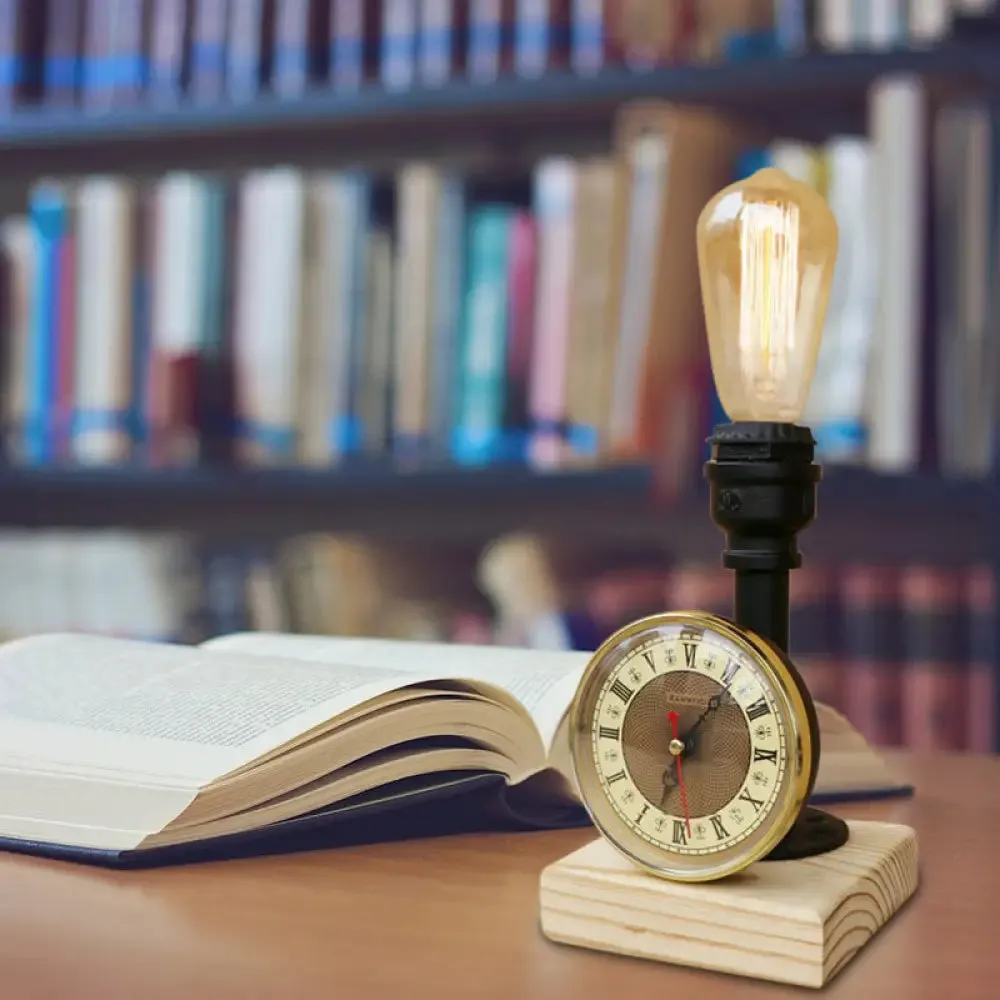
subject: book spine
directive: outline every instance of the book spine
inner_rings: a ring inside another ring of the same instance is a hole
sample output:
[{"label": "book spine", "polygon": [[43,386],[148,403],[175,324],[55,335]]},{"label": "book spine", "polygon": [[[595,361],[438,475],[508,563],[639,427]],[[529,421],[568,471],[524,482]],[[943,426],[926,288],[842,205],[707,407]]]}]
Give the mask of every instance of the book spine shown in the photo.
[{"label": "book spine", "polygon": [[775,39],[779,51],[788,55],[803,55],[813,47],[814,30],[813,16],[817,5],[809,0],[777,0],[775,7]]},{"label": "book spine", "polygon": [[430,405],[429,395],[432,328],[431,296],[437,205],[440,195],[441,171],[432,165],[417,162],[406,165],[399,173],[396,204],[396,226],[398,253],[397,282],[394,304],[393,450],[398,457],[408,463],[425,457],[428,444]]},{"label": "book spine", "polygon": [[202,458],[208,463],[231,464],[234,458],[236,402],[235,395],[236,374],[233,355],[238,227],[238,191],[235,184],[221,179],[207,181],[205,252],[208,265],[203,289],[205,294],[201,311],[203,354],[196,390],[197,425],[200,433]]},{"label": "book spine", "polygon": [[857,46],[859,35],[857,20],[854,14],[854,0],[818,0],[817,22],[816,28],[818,44],[826,51],[850,51]]},{"label": "book spine", "polygon": [[909,25],[908,40],[910,45],[916,47],[929,47],[938,43],[947,36],[950,31],[953,13],[951,0],[910,0],[908,24]]},{"label": "book spine", "polygon": [[843,706],[845,715],[872,744],[878,746],[901,746],[903,734],[901,708],[902,666],[902,642],[897,573],[892,569],[872,565],[854,564],[843,568],[841,576],[842,641],[845,688]]},{"label": "book spine", "polygon": [[272,88],[275,93],[283,97],[296,97],[305,92],[309,79],[309,64],[308,35],[310,12],[310,0],[277,0],[274,40]]},{"label": "book spine", "polygon": [[6,220],[0,227],[0,258],[4,265],[4,312],[6,323],[4,334],[3,380],[0,407],[2,414],[2,428],[3,458],[9,462],[22,462],[31,329],[31,302],[36,251],[30,219],[23,215]]},{"label": "book spine", "polygon": [[16,106],[23,73],[22,58],[19,42],[20,0],[0,0],[0,111],[8,112]]},{"label": "book spine", "polygon": [[421,83],[434,86],[439,85],[462,73],[464,68],[465,36],[468,25],[468,0],[420,0],[420,16],[418,50],[418,69]]},{"label": "book spine", "polygon": [[571,64],[573,71],[581,75],[592,75],[600,72],[609,61],[608,28],[606,21],[606,9],[609,5],[609,0],[572,0],[571,23]]},{"label": "book spine", "polygon": [[835,276],[817,370],[820,376],[814,381],[807,406],[817,442],[817,453],[822,461],[857,464],[863,462],[866,439],[866,378],[872,350],[877,290],[876,272],[877,254],[874,248],[872,179],[873,169],[870,144],[862,137],[842,136],[830,140],[825,147],[827,170],[826,198],[838,223],[841,264]]},{"label": "book spine", "polygon": [[199,458],[196,406],[196,387],[204,337],[200,321],[207,274],[207,193],[204,180],[188,174],[174,174],[159,182],[153,196],[156,219],[151,231],[153,279],[158,292],[149,324],[148,348],[141,353],[148,358],[149,382],[149,409],[143,407],[150,430],[150,457],[156,464],[177,465],[191,464]]},{"label": "book spine", "polygon": [[[76,349],[76,302],[77,294],[76,277],[77,265],[76,240],[71,217],[58,247],[59,256],[57,261],[58,285],[55,308],[56,340],[55,360],[56,370],[53,380],[54,393],[53,458],[57,461],[64,461],[70,458]],[[73,207],[70,203],[68,210],[71,216]]]},{"label": "book spine", "polygon": [[[225,90],[227,63],[228,0],[194,0],[195,5],[193,18],[190,60],[190,93],[193,99],[199,102],[212,103],[221,99]],[[244,0],[244,6],[252,1]]]},{"label": "book spine", "polygon": [[189,0],[155,0],[151,21],[148,90],[151,99],[158,103],[176,103],[182,98],[187,84],[188,74],[188,52],[190,41],[191,5]]},{"label": "book spine", "polygon": [[491,83],[513,67],[513,60],[516,14],[516,0],[470,0],[468,41],[467,46],[466,71],[469,78],[478,83]]},{"label": "book spine", "polygon": [[79,220],[77,248],[77,341],[72,442],[73,459],[79,464],[98,466],[116,465],[128,459],[130,450],[129,419],[132,364],[132,305],[134,254],[133,234],[135,197],[133,186],[122,179],[98,176],[86,178],[80,183],[77,216]]},{"label": "book spine", "polygon": [[801,673],[814,699],[841,711],[845,709],[844,702],[845,677],[839,661],[840,644],[837,627],[840,610],[838,604],[838,590],[834,573],[828,566],[806,565],[791,574],[790,587],[790,633],[789,652],[794,663]]},{"label": "book spine", "polygon": [[[229,6],[225,58],[225,88],[229,97],[238,101],[252,100],[260,94],[266,79],[265,61],[267,48],[267,30],[273,5],[269,0],[235,0]],[[276,32],[275,39],[276,46],[278,41]]]},{"label": "book spine", "polygon": [[883,390],[872,395],[869,411],[868,464],[879,472],[905,473],[916,468],[920,458],[920,433],[919,392],[923,377],[921,358],[923,337],[922,290],[927,174],[925,162],[925,84],[914,77],[894,77],[875,82],[869,98],[875,174],[872,197],[879,208],[875,225],[880,267],[875,341],[879,346],[868,376]]},{"label": "book spine", "polygon": [[[363,452],[372,455],[383,455],[390,444],[390,386],[392,367],[392,297],[394,282],[394,255],[391,233],[383,226],[373,224],[366,238],[366,267],[367,281],[364,368],[362,379],[361,425],[364,429]],[[447,395],[449,402],[455,394],[450,391]],[[450,429],[450,410],[448,416]]]},{"label": "book spine", "polygon": [[275,20],[272,74],[272,88],[280,97],[299,97],[324,77],[327,68],[326,47],[321,42],[329,37],[329,3],[322,0],[277,0],[278,5]]},{"label": "book spine", "polygon": [[418,24],[415,0],[383,0],[380,78],[383,86],[389,90],[406,90],[414,85],[416,77],[416,45]]},{"label": "book spine", "polygon": [[27,407],[23,452],[25,463],[35,465],[49,465],[53,457],[52,419],[56,397],[55,376],[58,369],[58,308],[61,280],[61,246],[68,228],[68,207],[65,192],[58,188],[45,185],[33,191],[29,211],[33,229],[36,248],[32,311]]},{"label": "book spine", "polygon": [[[703,59],[719,58],[724,54],[723,49],[733,35],[741,40],[753,24],[752,17],[756,12],[754,5],[725,3],[710,5],[710,11],[699,10],[696,18],[693,0],[681,0],[668,4],[653,0],[636,0],[631,5],[613,4],[608,10],[608,21],[612,45],[622,61],[631,68],[640,71],[688,58],[694,48]],[[736,58],[743,53],[733,52],[731,57]]]},{"label": "book spine", "polygon": [[77,104],[82,77],[83,13],[84,0],[50,0],[46,25],[46,35],[44,61],[44,98],[47,105],[55,107],[68,107]]},{"label": "book spine", "polygon": [[431,425],[432,446],[435,453],[444,456],[449,455],[455,423],[455,406],[459,391],[460,377],[459,355],[463,320],[462,310],[466,277],[466,247],[467,213],[465,184],[462,178],[447,173],[442,179],[441,193],[437,211],[437,235],[435,247],[432,351],[434,355],[431,378],[433,383]]},{"label": "book spine", "polygon": [[488,464],[499,458],[502,433],[508,298],[507,287],[511,217],[511,210],[505,206],[480,206],[471,211],[469,227],[469,259],[465,301],[461,372],[461,386],[452,455],[459,464],[468,465]]},{"label": "book spine", "polygon": [[148,51],[147,46],[149,9],[146,0],[114,0],[113,21],[109,66],[110,80],[110,100],[114,107],[135,106],[146,91],[148,75]]},{"label": "book spine", "polygon": [[508,286],[509,294],[507,349],[505,380],[504,452],[514,463],[526,461],[530,424],[530,416],[528,402],[534,338],[534,314],[536,306],[536,272],[538,256],[538,240],[535,219],[530,211],[517,210],[511,221]]},{"label": "book spine", "polygon": [[1000,747],[997,719],[997,585],[992,567],[988,565],[976,565],[968,569],[965,575],[964,586],[968,633],[968,661],[967,720],[965,749],[974,753],[994,754]]},{"label": "book spine", "polygon": [[911,565],[901,571],[900,578],[905,664],[902,688],[903,744],[912,750],[962,750],[965,745],[967,686],[965,672],[968,662],[966,647],[967,635],[963,620],[963,601],[958,577],[953,571]]},{"label": "book spine", "polygon": [[529,450],[529,462],[536,467],[549,468],[560,465],[565,455],[565,396],[566,354],[572,281],[571,269],[577,177],[577,166],[569,160],[559,158],[544,161],[536,171],[534,198],[540,238],[539,266],[529,400],[532,428]]},{"label": "book spine", "polygon": [[695,562],[683,562],[672,566],[665,582],[665,607],[676,609],[700,609],[732,618],[733,612],[733,582],[731,573],[721,567]]},{"label": "book spine", "polygon": [[107,110],[111,103],[111,44],[113,17],[112,0],[89,0],[85,17],[82,99],[84,106],[89,110],[98,111]]},{"label": "book spine", "polygon": [[127,251],[132,264],[126,328],[123,335],[128,344],[127,356],[130,362],[129,383],[126,390],[127,426],[131,441],[131,459],[145,462],[150,437],[146,395],[149,378],[151,343],[152,277],[151,268],[156,263],[151,248],[151,237],[156,222],[153,216],[151,192],[143,185],[137,190],[132,215],[132,231],[128,234],[131,244]]},{"label": "book spine", "polygon": [[571,16],[569,0],[518,0],[516,18],[516,32],[514,50],[514,70],[520,76],[532,78],[538,77],[551,70],[563,68],[569,63],[570,43],[570,24]]},{"label": "book spine", "polygon": [[347,357],[344,413],[335,416],[331,432],[335,453],[347,455],[356,454],[361,450],[367,432],[363,424],[362,388],[364,373],[364,342],[366,306],[368,291],[367,251],[372,215],[372,191],[371,178],[360,172],[350,172],[343,177],[343,231],[340,258],[344,263],[344,283],[345,295],[343,327]]},{"label": "book spine", "polygon": [[330,80],[335,89],[356,90],[367,81],[376,77],[378,72],[381,17],[380,3],[375,0],[333,0],[330,22]]},{"label": "book spine", "polygon": [[859,23],[858,42],[859,47],[875,50],[887,50],[904,45],[907,39],[907,0],[870,0],[866,5],[859,5],[857,11]]},{"label": "book spine", "polygon": [[36,103],[43,95],[47,30],[46,6],[36,0],[4,0],[0,5],[0,34],[3,40],[0,44],[0,110],[12,110],[20,105]]},{"label": "book spine", "polygon": [[251,464],[264,466],[287,465],[294,461],[297,441],[296,424],[297,391],[296,383],[303,326],[305,179],[300,169],[272,168],[244,178],[244,222],[241,235],[239,322],[237,332],[236,361],[239,374],[240,424],[240,458]]}]

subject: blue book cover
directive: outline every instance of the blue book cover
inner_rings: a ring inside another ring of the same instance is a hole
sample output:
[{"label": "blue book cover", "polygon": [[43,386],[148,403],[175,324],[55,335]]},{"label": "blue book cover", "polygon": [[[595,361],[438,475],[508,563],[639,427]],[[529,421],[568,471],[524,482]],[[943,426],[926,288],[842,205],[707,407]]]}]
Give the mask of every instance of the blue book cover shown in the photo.
[{"label": "blue book cover", "polygon": [[469,213],[468,249],[456,415],[452,452],[455,462],[466,465],[490,464],[500,459],[504,434],[504,419],[508,317],[508,279],[511,224],[515,209],[506,205],[481,205]]},{"label": "blue book cover", "polygon": [[53,461],[56,442],[53,424],[56,408],[57,369],[59,357],[58,326],[60,282],[60,249],[68,228],[69,208],[64,190],[44,184],[31,193],[29,212],[35,244],[36,264],[31,300],[31,331],[29,347],[26,411],[23,444],[24,458],[27,464],[44,465]]},{"label": "blue book cover", "polygon": [[349,375],[346,412],[336,416],[330,429],[331,446],[344,456],[359,453],[364,440],[364,429],[361,416],[361,389],[363,381],[365,323],[368,288],[367,261],[367,243],[372,211],[372,194],[371,177],[359,171],[345,173],[341,178],[343,225],[341,232],[342,245],[340,257],[345,270],[343,287],[349,292],[338,304],[342,314],[338,325],[349,333],[350,341],[348,352]]}]

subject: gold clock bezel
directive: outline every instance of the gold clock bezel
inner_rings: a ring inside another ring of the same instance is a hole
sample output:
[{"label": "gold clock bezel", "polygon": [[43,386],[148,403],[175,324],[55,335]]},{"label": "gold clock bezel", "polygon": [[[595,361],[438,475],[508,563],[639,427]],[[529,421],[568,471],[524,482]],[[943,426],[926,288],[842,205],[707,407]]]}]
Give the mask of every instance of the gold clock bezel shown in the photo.
[{"label": "gold clock bezel", "polygon": [[[815,716],[805,688],[782,652],[749,630],[713,613],[694,611],[670,611],[653,614],[630,623],[609,636],[592,655],[581,676],[570,708],[569,721],[571,761],[583,803],[598,832],[618,851],[642,869],[658,877],[679,882],[710,882],[738,873],[769,854],[791,829],[810,793],[815,776],[814,744]],[[608,661],[621,647],[634,646],[643,635],[665,625],[705,629],[728,639],[748,657],[771,685],[790,728],[785,765],[790,776],[781,802],[772,809],[765,835],[720,861],[707,856],[702,867],[688,860],[683,869],[671,866],[669,853],[645,840],[624,824],[604,790],[592,752],[592,712],[584,716],[585,703],[593,701],[592,691],[606,679]]]}]

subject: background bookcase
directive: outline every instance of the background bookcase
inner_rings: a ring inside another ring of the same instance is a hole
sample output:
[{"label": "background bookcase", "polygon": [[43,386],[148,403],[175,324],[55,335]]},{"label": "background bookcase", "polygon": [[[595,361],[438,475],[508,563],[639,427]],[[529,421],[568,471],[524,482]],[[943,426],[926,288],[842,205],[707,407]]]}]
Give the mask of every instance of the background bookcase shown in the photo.
[{"label": "background bookcase", "polygon": [[[1000,37],[992,4],[950,3],[934,39],[901,38],[884,48],[829,37],[828,3],[801,5],[812,16],[812,33],[804,52],[781,52],[773,24],[731,31],[714,59],[662,54],[640,70],[609,56],[594,73],[557,65],[532,78],[511,69],[490,82],[473,81],[456,69],[444,83],[389,89],[376,77],[353,89],[315,80],[296,96],[275,96],[262,78],[258,92],[242,99],[194,100],[180,77],[174,91],[138,94],[94,112],[81,96],[69,102],[11,95],[0,121],[0,212],[20,215],[37,184],[102,174],[154,179],[169,172],[212,171],[233,174],[287,164],[315,170],[362,169],[389,175],[412,160],[446,164],[469,175],[485,172],[523,179],[545,157],[606,155],[613,145],[618,115],[635,102],[654,100],[720,112],[765,134],[819,144],[832,135],[863,135],[868,127],[873,87],[888,79],[919,79],[932,109],[970,101],[992,108],[1000,88]],[[93,531],[176,533],[217,554],[248,546],[255,551],[309,535],[344,536],[416,552],[415,561],[450,558],[478,593],[469,608],[490,615],[497,601],[477,569],[481,554],[496,538],[527,531],[562,548],[620,549],[683,564],[716,560],[721,540],[708,516],[706,491],[694,480],[678,495],[662,496],[653,462],[633,460],[589,467],[540,470],[520,461],[471,468],[437,457],[405,462],[389,456],[341,461],[331,468],[249,467],[208,457],[190,466],[154,468],[141,462],[95,465],[23,462],[8,455],[0,471],[0,528],[13,533],[18,546],[33,532],[52,538]],[[946,476],[917,462],[911,472],[886,474],[859,467],[828,466],[819,493],[820,517],[802,539],[807,561],[862,560],[873,565],[954,567],[981,563],[1000,574],[1000,532],[996,525],[1000,486],[995,467],[976,477]],[[1000,609],[995,600],[980,648],[997,649]],[[775,25],[799,5],[779,2],[742,7],[773,10]],[[205,620],[200,625],[210,631],[241,623],[239,615]],[[132,53],[151,78],[152,35],[143,35],[150,50]],[[932,18],[931,4],[910,3],[910,17]],[[11,582],[0,584],[0,597],[16,584],[20,569],[7,558]],[[518,4],[512,4],[512,45],[517,46]],[[1000,718],[1000,700],[991,684],[992,718]],[[198,3],[183,7],[189,32]],[[81,41],[80,71],[86,78],[88,54]],[[602,8],[612,31],[615,3]],[[1000,670],[994,651],[988,669]]]}]

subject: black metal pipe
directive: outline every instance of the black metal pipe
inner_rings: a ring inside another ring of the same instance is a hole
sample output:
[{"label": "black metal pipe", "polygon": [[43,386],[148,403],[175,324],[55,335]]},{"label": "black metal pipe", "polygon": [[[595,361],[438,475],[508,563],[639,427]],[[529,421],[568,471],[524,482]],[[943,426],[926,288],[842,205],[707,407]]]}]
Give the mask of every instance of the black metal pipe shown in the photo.
[{"label": "black metal pipe", "polygon": [[722,564],[735,571],[734,617],[737,623],[750,629],[789,653],[789,572],[802,564],[797,542],[798,533],[814,520],[816,505],[816,485],[821,476],[820,466],[814,462],[815,441],[809,428],[787,423],[757,422],[736,422],[716,427],[711,438],[712,454],[704,469],[710,485],[711,518],[726,533]]},{"label": "black metal pipe", "polygon": [[768,571],[736,570],[735,577],[734,619],[737,623],[750,629],[759,635],[771,641],[783,651],[788,652],[789,642],[789,571],[777,569]]}]

